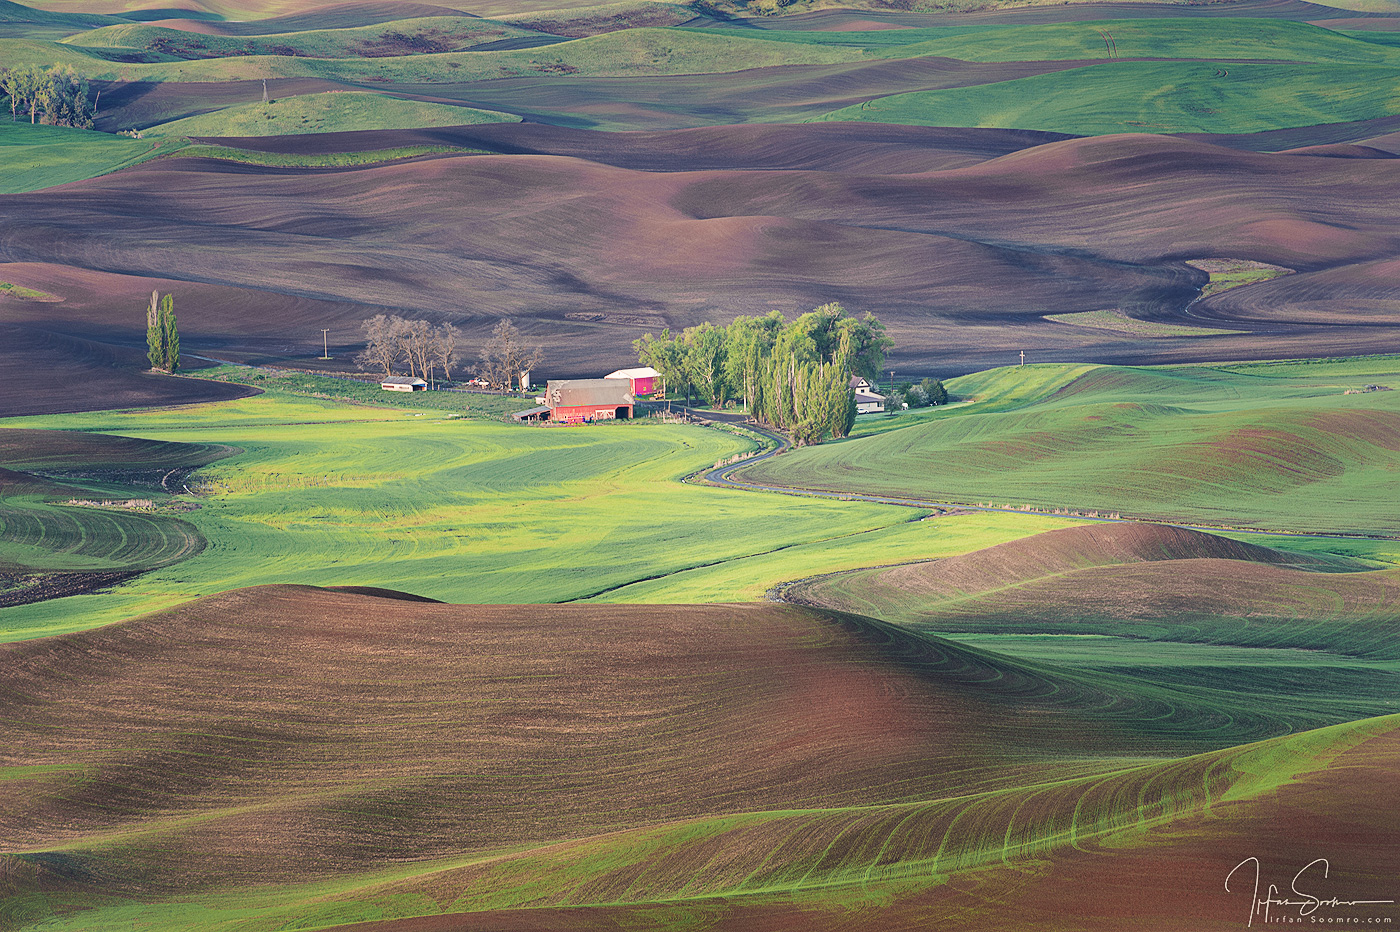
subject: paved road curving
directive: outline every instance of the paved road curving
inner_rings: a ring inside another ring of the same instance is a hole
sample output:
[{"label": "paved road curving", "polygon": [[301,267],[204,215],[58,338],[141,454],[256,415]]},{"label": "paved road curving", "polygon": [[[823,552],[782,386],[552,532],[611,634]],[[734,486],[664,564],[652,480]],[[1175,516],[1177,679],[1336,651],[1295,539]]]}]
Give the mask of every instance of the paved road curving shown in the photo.
[{"label": "paved road curving", "polygon": [[792,447],[791,439],[775,430],[749,423],[744,415],[724,414],[680,408],[694,417],[740,424],[750,430],[773,440],[780,445],[774,449],[739,462],[703,471],[695,477],[716,486],[799,496],[876,503],[928,510],[940,515],[979,512],[999,513],[1043,517],[1060,517],[1080,521],[1104,523],[1151,523],[1212,533],[1226,532],[1258,534],[1283,537],[1302,537],[1344,540],[1353,539],[1395,539],[1387,535],[1335,534],[1198,525],[1131,517],[1112,517],[1073,515],[1057,515],[1048,512],[1001,507],[965,504],[920,498],[801,488],[744,481],[733,477],[736,471],[777,455]]}]

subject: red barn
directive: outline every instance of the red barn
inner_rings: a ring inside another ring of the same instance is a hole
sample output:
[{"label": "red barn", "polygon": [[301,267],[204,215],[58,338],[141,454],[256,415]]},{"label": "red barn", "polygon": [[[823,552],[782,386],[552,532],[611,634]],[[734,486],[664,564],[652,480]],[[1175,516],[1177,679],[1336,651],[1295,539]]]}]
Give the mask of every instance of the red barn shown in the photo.
[{"label": "red barn", "polygon": [[635,400],[630,383],[615,378],[579,380],[552,380],[547,383],[545,398],[550,410],[550,420],[565,423],[632,418]]},{"label": "red barn", "polygon": [[647,396],[653,394],[661,388],[661,373],[651,367],[618,370],[604,377],[608,379],[626,379],[630,381],[632,394],[636,396]]}]

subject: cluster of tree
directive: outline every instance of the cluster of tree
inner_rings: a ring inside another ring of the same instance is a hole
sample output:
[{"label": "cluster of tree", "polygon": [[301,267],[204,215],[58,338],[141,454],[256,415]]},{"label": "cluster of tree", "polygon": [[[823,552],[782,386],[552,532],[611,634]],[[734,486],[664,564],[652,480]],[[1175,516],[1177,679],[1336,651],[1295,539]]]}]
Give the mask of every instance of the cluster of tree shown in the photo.
[{"label": "cluster of tree", "polygon": [[920,383],[905,382],[896,387],[887,400],[887,405],[897,408],[907,404],[910,409],[946,404],[948,397],[946,389],[938,379],[924,378]]},{"label": "cluster of tree", "polygon": [[850,381],[855,374],[874,380],[892,343],[878,319],[868,313],[862,320],[849,315],[839,303],[827,303],[790,322],[777,310],[765,316],[740,316],[725,328],[703,323],[674,336],[666,329],[658,338],[648,333],[634,343],[640,362],[659,370],[672,388],[684,386],[688,398],[692,389],[712,404],[722,405],[732,398],[742,398],[757,421],[790,432],[798,444],[818,443],[827,437],[846,437],[854,423],[856,407]]},{"label": "cluster of tree", "polygon": [[482,348],[475,372],[495,389],[506,391],[519,384],[522,391],[527,389],[527,373],[542,363],[543,353],[541,347],[523,344],[520,338],[520,331],[507,319],[503,319],[493,329],[491,337]]},{"label": "cluster of tree", "polygon": [[366,340],[366,348],[356,356],[356,363],[363,369],[382,368],[385,377],[393,376],[396,366],[406,367],[409,375],[431,381],[437,368],[441,368],[445,379],[451,380],[451,368],[460,359],[457,345],[460,333],[454,325],[445,323],[434,328],[427,320],[408,320],[400,316],[379,314],[364,321],[362,325]]},{"label": "cluster of tree", "polygon": [[147,329],[148,359],[152,368],[166,371],[173,374],[179,370],[180,344],[172,294],[167,294],[162,298],[157,291],[153,291],[150,304],[147,310]]},{"label": "cluster of tree", "polygon": [[13,68],[0,68],[0,93],[7,97],[12,114],[12,122],[17,120],[18,114],[26,112],[31,123],[86,128],[92,127],[97,105],[97,98],[89,99],[90,86],[87,78],[73,69],[71,65],[61,65],[44,69],[34,66],[24,66]]}]

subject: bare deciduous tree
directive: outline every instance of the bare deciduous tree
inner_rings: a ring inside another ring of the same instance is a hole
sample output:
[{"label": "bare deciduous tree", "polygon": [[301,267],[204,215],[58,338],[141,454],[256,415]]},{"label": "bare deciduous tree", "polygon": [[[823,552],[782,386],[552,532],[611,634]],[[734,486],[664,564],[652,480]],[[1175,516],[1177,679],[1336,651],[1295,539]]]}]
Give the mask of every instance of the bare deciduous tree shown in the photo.
[{"label": "bare deciduous tree", "polygon": [[451,324],[445,323],[434,330],[432,346],[434,359],[441,367],[447,380],[451,379],[451,366],[455,365],[459,359],[457,345],[460,333],[457,327]]},{"label": "bare deciduous tree", "polygon": [[446,379],[451,380],[451,369],[460,359],[458,347],[460,332],[456,326],[446,323],[434,328],[427,320],[408,320],[396,315],[379,314],[362,322],[367,346],[355,358],[361,369],[382,369],[386,378],[392,376],[396,367],[406,367],[411,376],[431,379],[436,368],[441,367]]},{"label": "bare deciduous tree", "polygon": [[536,368],[543,359],[542,349],[537,346],[527,346],[520,342],[520,331],[506,318],[499,322],[493,329],[491,337],[482,349],[475,371],[495,388],[502,391],[510,390],[524,372]]},{"label": "bare deciduous tree", "polygon": [[362,326],[366,339],[366,348],[356,356],[356,363],[362,368],[383,368],[385,378],[393,376],[393,367],[400,357],[397,332],[402,321],[401,317],[379,314],[364,321]]},{"label": "bare deciduous tree", "polygon": [[412,322],[397,315],[390,316],[391,325],[390,340],[396,352],[396,358],[406,363],[409,369],[409,375],[415,377],[419,375],[416,365],[416,360],[411,348],[411,336]]},{"label": "bare deciduous tree", "polygon": [[411,374],[429,380],[435,354],[432,347],[432,329],[426,320],[404,320],[399,333],[403,354],[408,358]]}]

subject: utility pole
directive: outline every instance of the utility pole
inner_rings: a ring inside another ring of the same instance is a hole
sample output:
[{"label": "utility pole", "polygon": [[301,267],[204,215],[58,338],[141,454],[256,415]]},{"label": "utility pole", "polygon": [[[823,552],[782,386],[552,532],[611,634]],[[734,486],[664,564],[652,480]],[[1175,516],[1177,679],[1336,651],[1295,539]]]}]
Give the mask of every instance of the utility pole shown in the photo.
[{"label": "utility pole", "polygon": [[331,358],[328,354],[328,345],[327,340],[328,328],[322,328],[321,332],[323,333],[323,356],[320,358],[327,360]]}]

